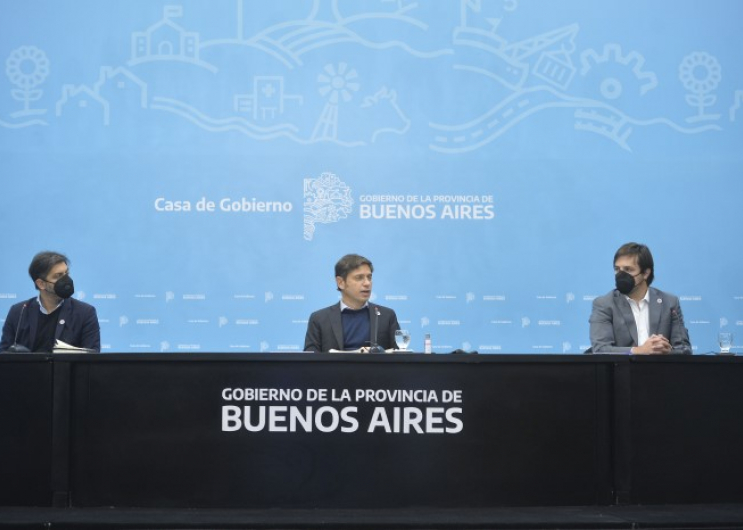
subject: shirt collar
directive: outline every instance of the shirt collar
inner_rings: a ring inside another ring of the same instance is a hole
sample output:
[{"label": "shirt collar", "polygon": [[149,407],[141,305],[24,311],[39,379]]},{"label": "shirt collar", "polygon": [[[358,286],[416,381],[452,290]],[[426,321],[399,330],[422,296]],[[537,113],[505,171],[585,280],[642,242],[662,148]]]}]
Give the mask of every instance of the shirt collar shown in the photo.
[{"label": "shirt collar", "polygon": [[342,313],[345,309],[348,309],[354,311],[358,311],[367,307],[368,307],[369,303],[367,302],[358,310],[354,310],[354,309],[347,305],[341,300],[340,303],[340,309]]},{"label": "shirt collar", "polygon": [[[39,305],[41,313],[47,315],[51,314],[46,309],[42,303],[40,298],[40,294],[38,295],[37,296],[37,301]],[[61,300],[57,306],[52,310],[52,312],[56,311],[65,301],[65,299],[61,299]]]},{"label": "shirt collar", "polygon": [[[642,303],[643,301],[647,304],[649,304],[649,286],[644,296],[640,301],[636,302],[639,306],[641,301]],[[627,300],[633,302],[635,301],[629,297],[630,296],[624,295]]]}]

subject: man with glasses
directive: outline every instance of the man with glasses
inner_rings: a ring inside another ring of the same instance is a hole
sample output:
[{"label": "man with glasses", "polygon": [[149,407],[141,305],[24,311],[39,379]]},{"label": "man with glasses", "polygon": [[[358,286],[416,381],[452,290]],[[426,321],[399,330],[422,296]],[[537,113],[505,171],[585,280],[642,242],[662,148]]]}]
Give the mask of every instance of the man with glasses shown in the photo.
[{"label": "man with glasses", "polygon": [[40,352],[51,352],[57,340],[73,346],[99,352],[100,348],[100,329],[95,307],[70,297],[74,292],[74,285],[69,273],[69,260],[64,254],[46,251],[38,253],[33,259],[29,267],[29,274],[38,292],[37,296],[12,306],[5,321],[0,342],[0,352],[7,351],[23,352],[27,351]]},{"label": "man with glasses", "polygon": [[627,243],[618,249],[614,256],[615,290],[594,300],[590,323],[591,353],[660,354],[672,353],[691,354],[692,350],[682,314],[678,297],[651,287],[654,276],[654,262],[649,249],[645,244]]}]

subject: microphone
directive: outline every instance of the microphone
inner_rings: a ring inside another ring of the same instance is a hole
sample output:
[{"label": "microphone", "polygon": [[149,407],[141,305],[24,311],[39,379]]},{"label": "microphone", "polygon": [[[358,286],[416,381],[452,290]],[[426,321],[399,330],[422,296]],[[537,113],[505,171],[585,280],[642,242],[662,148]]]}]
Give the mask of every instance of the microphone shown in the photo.
[{"label": "microphone", "polygon": [[20,329],[25,311],[28,305],[33,299],[33,298],[23,304],[19,318],[18,325],[17,325],[13,344],[8,348],[7,352],[19,353],[30,352],[30,350],[25,346],[17,343]]},{"label": "microphone", "polygon": [[371,341],[371,345],[369,349],[369,353],[384,353],[384,349],[378,345],[378,323],[381,313],[378,307],[374,305],[374,310],[376,314],[376,318],[374,320],[373,340]]}]

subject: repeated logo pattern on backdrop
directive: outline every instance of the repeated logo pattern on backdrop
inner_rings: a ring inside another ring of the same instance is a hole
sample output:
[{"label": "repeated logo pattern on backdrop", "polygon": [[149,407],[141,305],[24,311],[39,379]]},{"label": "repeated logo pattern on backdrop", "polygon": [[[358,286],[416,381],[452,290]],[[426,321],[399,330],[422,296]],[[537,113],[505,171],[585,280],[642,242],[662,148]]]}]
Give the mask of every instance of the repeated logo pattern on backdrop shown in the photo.
[{"label": "repeated logo pattern on backdrop", "polygon": [[374,302],[393,307],[413,336],[412,348],[421,350],[423,334],[430,333],[437,353],[460,348],[487,353],[578,353],[588,347],[588,320],[592,299],[612,289],[612,253],[625,241],[647,242],[656,257],[656,285],[680,296],[696,354],[712,351],[720,328],[741,333],[734,351],[743,345],[743,285],[738,278],[742,154],[743,48],[736,25],[743,8],[730,1],[619,2],[512,0],[367,0],[363,1],[309,0],[263,3],[232,0],[133,3],[125,0],[83,1],[67,6],[48,0],[6,2],[0,22],[0,168],[4,201],[1,214],[6,240],[0,279],[0,319],[11,305],[35,294],[25,272],[34,253],[50,247],[69,254],[79,297],[98,307],[105,351],[301,351],[308,314],[337,300],[332,266],[349,251],[364,254],[375,263]]}]

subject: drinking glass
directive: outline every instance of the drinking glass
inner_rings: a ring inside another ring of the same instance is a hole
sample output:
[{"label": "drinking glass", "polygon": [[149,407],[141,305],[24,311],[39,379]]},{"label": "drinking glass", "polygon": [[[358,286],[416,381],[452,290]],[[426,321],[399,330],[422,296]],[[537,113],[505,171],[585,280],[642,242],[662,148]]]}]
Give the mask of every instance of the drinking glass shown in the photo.
[{"label": "drinking glass", "polygon": [[411,337],[409,330],[395,330],[395,341],[397,345],[399,350],[407,350],[409,343],[410,345]]},{"label": "drinking glass", "polygon": [[720,349],[720,353],[725,354],[729,354],[733,343],[733,333],[729,332],[720,332],[718,335],[718,342]]}]

